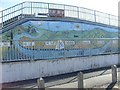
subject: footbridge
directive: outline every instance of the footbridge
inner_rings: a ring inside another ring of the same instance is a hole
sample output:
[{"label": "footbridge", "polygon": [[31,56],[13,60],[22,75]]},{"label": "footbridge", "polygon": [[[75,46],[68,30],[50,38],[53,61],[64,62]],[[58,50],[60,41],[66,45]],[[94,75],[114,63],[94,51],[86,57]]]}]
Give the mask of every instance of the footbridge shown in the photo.
[{"label": "footbridge", "polygon": [[0,11],[0,54],[1,69],[2,77],[0,83],[6,83],[37,78],[41,76],[42,77],[50,76],[84,70],[94,69],[104,67],[108,67],[115,64],[118,65],[120,63],[118,59],[119,54],[118,31],[118,17],[113,15],[81,7],[59,4],[52,3],[36,2],[24,2],[8,8],[4,10]]}]

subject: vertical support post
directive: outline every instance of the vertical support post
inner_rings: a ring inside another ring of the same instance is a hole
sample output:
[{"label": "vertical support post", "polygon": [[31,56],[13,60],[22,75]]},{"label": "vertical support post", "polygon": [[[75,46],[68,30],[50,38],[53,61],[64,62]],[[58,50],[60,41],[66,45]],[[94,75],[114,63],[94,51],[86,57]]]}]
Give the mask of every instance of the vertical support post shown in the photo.
[{"label": "vertical support post", "polygon": [[1,30],[3,27],[3,10],[2,13],[2,27]]},{"label": "vertical support post", "polygon": [[64,18],[65,16],[66,11],[65,8],[65,4],[64,6]]},{"label": "vertical support post", "polygon": [[110,14],[108,14],[109,16],[109,26],[111,24],[110,21]]},{"label": "vertical support post", "polygon": [[21,14],[23,14],[23,2],[21,5]]},{"label": "vertical support post", "polygon": [[83,73],[82,72],[78,73],[78,77],[77,75],[78,79],[78,88],[84,88],[83,75]]},{"label": "vertical support post", "polygon": [[45,84],[43,78],[41,78],[37,80],[38,88],[38,90],[45,90]]},{"label": "vertical support post", "polygon": [[48,9],[47,7],[48,11],[48,15],[47,15],[49,18],[49,3],[47,3],[48,5]]},{"label": "vertical support post", "polygon": [[94,20],[96,23],[96,11],[94,9]]},{"label": "vertical support post", "polygon": [[31,15],[32,13],[32,1],[31,3]]},{"label": "vertical support post", "polygon": [[117,81],[117,67],[118,66],[114,65],[110,68],[112,68],[112,83],[116,83]]},{"label": "vertical support post", "polygon": [[78,17],[79,20],[79,7],[77,7]]}]

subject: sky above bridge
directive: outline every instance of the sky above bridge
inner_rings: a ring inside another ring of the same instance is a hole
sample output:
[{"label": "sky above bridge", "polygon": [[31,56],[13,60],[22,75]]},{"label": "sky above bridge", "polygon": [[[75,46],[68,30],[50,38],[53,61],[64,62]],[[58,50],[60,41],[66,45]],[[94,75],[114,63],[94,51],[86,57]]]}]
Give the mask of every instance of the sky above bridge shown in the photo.
[{"label": "sky above bridge", "polygon": [[91,9],[96,10],[107,13],[115,15],[119,16],[118,15],[118,3],[120,0],[0,0],[0,11],[7,8],[22,2],[27,1],[43,2],[54,3],[66,4],[71,5],[82,7],[85,7]]}]

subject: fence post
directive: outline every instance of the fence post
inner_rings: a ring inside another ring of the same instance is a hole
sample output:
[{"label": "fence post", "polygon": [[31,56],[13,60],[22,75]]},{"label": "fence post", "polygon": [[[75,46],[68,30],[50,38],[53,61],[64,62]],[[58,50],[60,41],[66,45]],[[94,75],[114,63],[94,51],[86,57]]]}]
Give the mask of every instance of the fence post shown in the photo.
[{"label": "fence post", "polygon": [[3,27],[3,16],[4,18],[3,14],[3,10],[2,12],[2,19],[1,17],[2,21],[2,25],[0,29],[4,28]]},{"label": "fence post", "polygon": [[32,13],[32,7],[33,9],[32,5],[32,1],[31,4],[31,15]]},{"label": "fence post", "polygon": [[94,9],[94,20],[96,23],[96,11]]},{"label": "fence post", "polygon": [[83,73],[82,72],[78,73],[78,77],[77,75],[78,79],[78,88],[84,88],[83,75]]},{"label": "fence post", "polygon": [[110,14],[108,14],[109,16],[109,26],[111,23],[110,24],[111,19]]},{"label": "fence post", "polygon": [[110,68],[112,68],[112,83],[116,83],[117,81],[117,67],[118,66],[114,65]]},{"label": "fence post", "polygon": [[77,7],[78,18],[79,20],[79,7]]},{"label": "fence post", "polygon": [[43,78],[41,78],[37,80],[38,88],[38,90],[45,90],[45,84]]}]

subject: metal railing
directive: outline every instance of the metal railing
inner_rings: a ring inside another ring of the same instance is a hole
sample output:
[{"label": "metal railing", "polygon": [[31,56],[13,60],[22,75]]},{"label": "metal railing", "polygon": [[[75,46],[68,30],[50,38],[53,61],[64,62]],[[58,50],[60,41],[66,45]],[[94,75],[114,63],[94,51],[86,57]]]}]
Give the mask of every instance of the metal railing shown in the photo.
[{"label": "metal railing", "polygon": [[[58,49],[60,48],[56,48],[56,42],[58,41],[34,41],[36,40],[30,41],[18,41],[20,40],[13,41],[15,40],[9,41],[4,41],[0,42],[0,52],[2,53],[0,56],[1,60],[4,61],[12,61],[27,60],[31,60],[42,59],[40,60],[47,59],[68,58],[73,57],[87,56],[105,54],[118,53],[118,48],[114,48],[115,47],[119,47],[113,45],[113,48],[109,48],[110,47],[106,46],[103,48],[102,48],[95,46],[92,45],[92,40],[94,41],[95,40],[89,38],[84,41],[83,40],[73,40],[69,41],[67,40],[63,40],[64,44],[64,48]],[[118,26],[118,17],[108,14],[93,10],[81,7],[72,6],[68,5],[58,4],[51,3],[35,2],[24,2],[11,7],[6,9],[2,11],[0,11],[0,27],[2,27],[2,28],[19,19],[21,19],[20,17],[23,15],[32,15],[36,17],[38,17],[38,13],[41,13],[46,15],[43,17],[47,17],[48,14],[49,16],[49,9],[59,9],[64,10],[65,17],[71,17],[89,21],[101,23],[114,26]],[[83,45],[85,42],[87,46]],[[116,40],[115,42],[113,38],[113,42],[116,43]],[[40,15],[41,18],[44,15]],[[85,46],[86,47],[81,47],[81,46]],[[31,46],[27,45],[30,44]],[[101,52],[98,51],[102,50],[101,51]],[[102,51],[106,50],[105,51],[105,52]],[[99,43],[101,43],[100,41]],[[116,45],[118,45],[117,43]],[[100,50],[97,50],[98,49]],[[96,51],[93,51],[94,50]]]},{"label": "metal railing", "polygon": [[49,9],[60,9],[64,10],[65,16],[66,17],[71,17],[80,19],[89,21],[101,23],[114,26],[118,26],[118,17],[113,15],[108,14],[93,10],[81,7],[67,5],[59,4],[50,3],[36,2],[25,2],[21,3],[6,9],[2,11],[0,11],[0,24],[1,22],[0,26],[3,27],[3,23],[9,20],[9,21],[13,18],[20,15],[25,14],[30,14],[34,15],[32,14],[36,15],[37,18],[38,13],[44,13],[49,14]]},{"label": "metal railing", "polygon": [[[4,42],[0,43],[0,52],[2,53],[1,56],[0,55],[2,61],[13,61],[30,60],[42,60],[46,59],[47,60],[52,59],[67,58],[78,57],[89,56],[98,55],[109,54],[118,53],[118,40],[116,39],[110,39],[110,41],[106,42],[106,39],[81,39],[77,40],[70,40],[72,41],[67,40],[63,40],[61,41],[65,44],[61,47],[62,46],[58,46],[61,44],[58,44],[58,40],[46,41],[42,41],[32,40],[28,41],[22,40],[2,41]],[[96,45],[95,43],[96,41]]]}]

